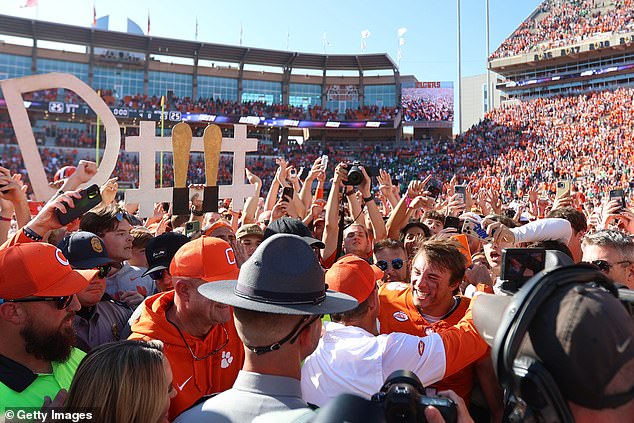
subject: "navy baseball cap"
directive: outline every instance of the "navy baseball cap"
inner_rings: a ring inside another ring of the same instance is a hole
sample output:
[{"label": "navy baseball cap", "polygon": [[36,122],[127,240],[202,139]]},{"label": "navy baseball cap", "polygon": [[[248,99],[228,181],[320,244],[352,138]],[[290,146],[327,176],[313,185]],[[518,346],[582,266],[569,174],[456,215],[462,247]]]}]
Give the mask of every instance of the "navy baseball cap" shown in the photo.
[{"label": "navy baseball cap", "polygon": [[57,246],[62,252],[73,268],[78,269],[91,269],[114,262],[109,257],[104,242],[100,237],[93,233],[85,231],[78,231],[68,235],[61,240]]}]

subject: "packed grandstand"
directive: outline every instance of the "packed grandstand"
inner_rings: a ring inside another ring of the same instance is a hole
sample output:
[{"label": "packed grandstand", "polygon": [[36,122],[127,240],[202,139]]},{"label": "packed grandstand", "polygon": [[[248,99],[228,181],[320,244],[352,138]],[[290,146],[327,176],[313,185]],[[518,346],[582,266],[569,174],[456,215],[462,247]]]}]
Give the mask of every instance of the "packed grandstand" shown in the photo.
[{"label": "packed grandstand", "polygon": [[[521,197],[530,188],[553,191],[553,182],[564,177],[578,182],[578,189],[590,197],[599,197],[606,188],[615,183],[627,187],[634,181],[630,164],[634,158],[632,146],[634,121],[634,80],[631,70],[610,78],[587,77],[564,84],[552,82],[532,85],[530,91],[508,92],[509,102],[486,114],[480,123],[454,138],[447,134],[422,135],[409,140],[375,139],[370,143],[355,138],[324,142],[327,137],[306,140],[303,144],[281,137],[281,143],[265,129],[254,131],[261,140],[257,152],[248,154],[247,166],[258,173],[266,185],[273,179],[276,168],[275,157],[284,157],[297,168],[308,168],[319,155],[328,154],[333,164],[343,160],[355,160],[387,170],[405,186],[407,181],[433,173],[448,180],[454,173],[476,185],[500,186],[507,198]],[[399,103],[392,106],[352,103],[344,109],[330,109],[323,104],[293,105],[262,101],[249,101],[170,95],[165,100],[165,110],[241,117],[252,116],[319,121],[348,120],[352,121],[397,120],[392,134],[400,134],[400,127],[405,122],[420,120],[453,121],[452,90],[440,90],[423,98],[413,98],[404,91]],[[631,0],[610,2],[545,0],[491,56],[494,71],[496,59],[580,41],[602,33],[624,34],[633,31],[634,8]],[[94,120],[81,123],[70,119],[52,122],[37,113],[31,118],[47,173],[51,177],[59,167],[76,163],[78,159],[94,159],[95,135]],[[97,87],[108,106],[157,111],[161,107],[161,96],[132,93],[115,94],[113,88]],[[14,172],[25,172],[6,110],[0,107],[1,155],[3,163]],[[623,63],[634,63],[631,42],[624,52],[605,49],[593,63],[571,57],[566,60],[579,72],[595,70],[616,57]],[[123,187],[138,186],[138,160],[134,154],[122,152],[115,173]],[[29,99],[42,101],[81,102],[72,92],[49,90],[30,94]],[[535,71],[535,63],[498,69],[512,81]],[[194,154],[188,176],[189,183],[203,183],[202,156]],[[220,184],[231,182],[231,157],[223,154],[219,175]],[[562,72],[562,64],[551,65],[547,61],[539,63],[538,71],[557,75]],[[163,177],[166,184],[172,184],[171,157],[166,153]],[[124,135],[137,135],[135,122],[126,121]]]}]

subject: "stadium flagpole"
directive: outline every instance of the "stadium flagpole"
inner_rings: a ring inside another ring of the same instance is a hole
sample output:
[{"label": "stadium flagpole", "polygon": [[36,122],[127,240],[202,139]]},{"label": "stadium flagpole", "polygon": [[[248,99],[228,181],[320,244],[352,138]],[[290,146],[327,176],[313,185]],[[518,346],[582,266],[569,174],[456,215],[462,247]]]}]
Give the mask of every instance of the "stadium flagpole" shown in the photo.
[{"label": "stadium flagpole", "polygon": [[[164,134],[164,122],[165,100],[165,96],[161,96],[161,138],[163,138]],[[163,151],[161,151],[160,154],[160,187],[163,188]]]},{"label": "stadium flagpole", "polygon": [[[100,145],[100,117],[98,113],[97,112],[96,131],[96,158],[95,162],[97,167],[99,166],[99,157],[100,149],[99,151]],[[100,98],[101,98],[101,90],[98,90],[97,93]]]},{"label": "stadium flagpole", "polygon": [[485,63],[486,69],[486,82],[487,86],[486,90],[487,96],[487,112],[491,111],[492,100],[491,99],[492,94],[490,76],[490,72],[488,62],[488,58],[490,54],[489,16],[489,0],[485,0],[486,14],[486,47],[486,59]]},{"label": "stadium flagpole", "polygon": [[458,77],[457,85],[458,87],[458,134],[460,134],[462,130],[462,105],[461,100],[462,96],[461,89],[461,32],[460,7],[460,1],[462,0],[457,0],[457,55]]}]

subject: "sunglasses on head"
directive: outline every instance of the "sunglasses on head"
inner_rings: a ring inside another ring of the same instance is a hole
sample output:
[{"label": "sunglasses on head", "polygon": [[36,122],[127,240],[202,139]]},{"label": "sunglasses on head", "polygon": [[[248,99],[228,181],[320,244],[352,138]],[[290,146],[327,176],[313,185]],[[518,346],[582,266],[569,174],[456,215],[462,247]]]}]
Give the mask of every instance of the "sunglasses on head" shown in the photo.
[{"label": "sunglasses on head", "polygon": [[[402,268],[404,264],[404,261],[400,258],[396,258],[391,261],[391,265],[393,269],[397,270]],[[388,268],[388,262],[385,260],[379,260],[376,262],[376,266],[380,268],[382,271],[386,271]]]},{"label": "sunglasses on head", "polygon": [[113,266],[109,264],[105,264],[107,265],[97,266],[95,269],[99,271],[98,276],[100,278],[106,278],[112,267]]},{"label": "sunglasses on head", "polygon": [[71,304],[74,294],[69,296],[49,297],[27,297],[18,299],[10,300],[5,300],[5,302],[35,302],[48,301],[52,301],[56,302],[56,306],[58,310],[62,310],[67,308]]},{"label": "sunglasses on head", "polygon": [[162,270],[159,270],[151,272],[148,274],[152,280],[159,280],[163,278],[164,274],[167,271],[164,269],[160,269]]},{"label": "sunglasses on head", "polygon": [[632,263],[631,261],[627,260],[621,261],[611,264],[608,261],[604,260],[595,260],[588,262],[598,267],[601,271],[605,273],[609,273],[612,267],[622,264],[628,264]]}]

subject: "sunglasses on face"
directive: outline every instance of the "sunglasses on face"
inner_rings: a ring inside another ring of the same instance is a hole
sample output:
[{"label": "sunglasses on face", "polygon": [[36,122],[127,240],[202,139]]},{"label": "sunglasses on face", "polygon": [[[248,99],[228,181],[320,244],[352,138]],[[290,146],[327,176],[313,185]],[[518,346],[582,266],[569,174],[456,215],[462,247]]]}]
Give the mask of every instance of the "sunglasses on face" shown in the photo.
[{"label": "sunglasses on face", "polygon": [[99,271],[98,276],[100,278],[106,278],[112,267],[110,264],[106,264],[108,265],[99,266],[95,268],[95,269]]},{"label": "sunglasses on face", "polygon": [[[400,258],[396,258],[391,261],[391,265],[393,269],[397,270],[402,268],[404,264],[404,261]],[[380,268],[382,271],[386,271],[388,268],[388,262],[385,260],[379,260],[376,262],[376,266]]]},{"label": "sunglasses on face", "polygon": [[74,294],[69,296],[49,297],[27,297],[19,299],[11,300],[4,300],[7,302],[34,302],[51,301],[56,302],[56,306],[58,310],[62,310],[67,308],[71,304]]},{"label": "sunglasses on face", "polygon": [[155,271],[149,273],[150,278],[153,280],[159,280],[163,278],[164,274],[166,271],[167,270],[164,269]]},{"label": "sunglasses on face", "polygon": [[609,273],[612,267],[623,264],[629,264],[633,262],[627,260],[618,262],[611,264],[608,261],[604,260],[594,260],[589,262],[590,263],[598,267],[601,271],[605,273]]}]

